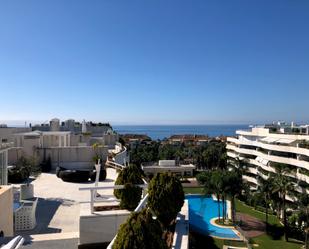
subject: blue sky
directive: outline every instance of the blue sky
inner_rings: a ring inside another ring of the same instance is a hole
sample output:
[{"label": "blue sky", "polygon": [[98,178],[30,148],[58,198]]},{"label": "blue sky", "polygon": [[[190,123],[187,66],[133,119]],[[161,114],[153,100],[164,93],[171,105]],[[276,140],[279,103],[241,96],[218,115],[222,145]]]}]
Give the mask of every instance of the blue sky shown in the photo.
[{"label": "blue sky", "polygon": [[309,122],[309,1],[305,0],[224,0],[146,0],[135,1],[99,0],[67,0],[23,1],[1,0],[0,5],[0,102],[1,106],[0,120],[45,120],[55,117],[107,121],[113,124],[193,124],[236,123],[261,123],[279,120]]}]

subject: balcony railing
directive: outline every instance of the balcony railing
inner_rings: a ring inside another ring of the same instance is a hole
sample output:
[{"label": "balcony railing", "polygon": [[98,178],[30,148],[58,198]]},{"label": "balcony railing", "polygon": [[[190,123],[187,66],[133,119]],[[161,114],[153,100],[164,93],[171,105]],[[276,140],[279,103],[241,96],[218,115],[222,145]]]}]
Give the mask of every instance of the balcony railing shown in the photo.
[{"label": "balcony railing", "polygon": [[[103,202],[110,201],[110,199],[106,198],[104,201],[104,195],[101,196],[101,198],[96,198],[97,190],[101,190],[116,189],[124,189],[125,187],[125,185],[114,185],[114,186],[96,187],[83,187],[78,189],[81,191],[90,191],[90,208],[92,215],[94,212],[94,203],[99,202]],[[146,184],[136,184],[138,185],[133,185],[135,186],[143,189],[144,190],[146,189],[148,185]],[[117,199],[114,199],[114,201],[117,201]]]}]

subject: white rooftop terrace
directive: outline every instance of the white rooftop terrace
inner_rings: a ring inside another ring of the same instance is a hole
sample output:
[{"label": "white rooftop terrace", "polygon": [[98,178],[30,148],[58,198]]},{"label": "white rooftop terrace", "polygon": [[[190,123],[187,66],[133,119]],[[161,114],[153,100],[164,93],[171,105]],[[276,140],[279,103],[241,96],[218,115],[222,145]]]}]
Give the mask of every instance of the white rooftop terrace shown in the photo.
[{"label": "white rooftop terrace", "polygon": [[[39,198],[36,214],[37,218],[37,225],[35,229],[28,231],[17,233],[23,235],[29,240],[37,241],[55,239],[60,239],[77,238],[79,233],[79,220],[81,204],[90,202],[90,195],[88,191],[80,191],[79,188],[86,187],[93,187],[95,183],[77,183],[65,182],[52,173],[43,173],[37,178],[31,182],[34,186],[34,196]],[[114,186],[114,182],[117,177],[116,170],[107,167],[107,177],[105,181],[99,182],[98,187],[109,187]],[[106,196],[113,196],[113,189],[106,189],[98,191],[99,194]]]}]

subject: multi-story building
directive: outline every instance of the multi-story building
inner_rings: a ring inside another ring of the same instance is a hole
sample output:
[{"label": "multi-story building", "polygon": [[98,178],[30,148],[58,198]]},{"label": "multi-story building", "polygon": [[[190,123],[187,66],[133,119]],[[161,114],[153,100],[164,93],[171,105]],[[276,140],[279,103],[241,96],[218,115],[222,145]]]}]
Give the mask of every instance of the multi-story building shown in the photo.
[{"label": "multi-story building", "polygon": [[[11,165],[15,165],[21,157],[32,158],[38,165],[50,158],[51,160],[53,170],[58,166],[69,168],[88,168],[93,166],[93,158],[98,152],[104,162],[108,154],[108,149],[113,149],[118,141],[118,134],[114,132],[111,126],[106,123],[102,123],[84,122],[84,134],[82,131],[82,125],[74,120],[68,120],[60,124],[60,120],[55,118],[50,121],[49,125],[42,124],[41,126],[32,126],[21,128],[8,127],[5,125],[0,125],[0,144],[4,142],[11,142],[12,146],[8,152],[6,149],[6,162]],[[95,143],[103,145],[95,151],[93,147]],[[2,149],[0,155],[3,155]],[[0,156],[1,161],[3,156]]]},{"label": "multi-story building", "polygon": [[309,193],[309,125],[299,126],[295,126],[292,122],[291,126],[284,123],[278,123],[269,125],[252,127],[250,130],[240,130],[236,131],[237,137],[227,137],[227,154],[232,163],[234,158],[244,159],[248,165],[247,173],[242,178],[249,183],[252,189],[256,189],[258,185],[257,175],[267,179],[272,173],[276,173],[274,166],[281,166],[287,167],[291,170],[288,175],[292,181],[296,183],[296,187],[295,191]]}]

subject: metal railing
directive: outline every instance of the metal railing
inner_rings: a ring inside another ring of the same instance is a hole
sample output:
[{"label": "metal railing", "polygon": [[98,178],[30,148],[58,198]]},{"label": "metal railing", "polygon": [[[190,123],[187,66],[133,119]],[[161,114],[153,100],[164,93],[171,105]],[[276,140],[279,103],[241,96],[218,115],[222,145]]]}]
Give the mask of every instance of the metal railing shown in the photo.
[{"label": "metal railing", "polygon": [[[115,186],[95,187],[83,187],[78,189],[81,191],[90,191],[90,208],[92,215],[94,212],[94,203],[102,202],[106,202],[111,201],[106,198],[105,200],[104,200],[104,195],[103,195],[99,197],[103,197],[103,198],[98,198],[96,197],[97,193],[97,190],[117,189],[124,189],[125,187],[125,185],[113,185]],[[137,185],[132,185],[141,188],[144,190],[147,189],[148,184],[135,184]],[[142,198],[143,198],[145,194],[143,190]],[[115,197],[114,201],[118,201]]]},{"label": "metal railing", "polygon": [[[127,166],[117,163],[114,161],[109,160],[107,156],[107,160],[105,164],[107,167],[111,167],[112,168],[121,170],[125,168]],[[115,160],[115,156],[116,157],[123,154],[123,153],[126,154],[127,152],[127,148],[124,146],[122,146],[123,150],[118,153],[114,156],[113,160]]]},{"label": "metal railing", "polygon": [[116,163],[107,159],[106,164],[105,162],[106,167],[110,167],[112,168],[121,170],[125,168],[127,166],[125,166],[121,164]]}]

